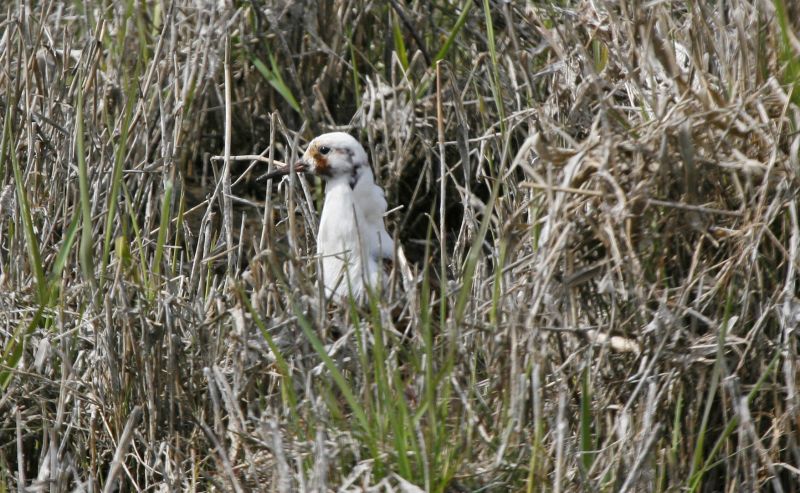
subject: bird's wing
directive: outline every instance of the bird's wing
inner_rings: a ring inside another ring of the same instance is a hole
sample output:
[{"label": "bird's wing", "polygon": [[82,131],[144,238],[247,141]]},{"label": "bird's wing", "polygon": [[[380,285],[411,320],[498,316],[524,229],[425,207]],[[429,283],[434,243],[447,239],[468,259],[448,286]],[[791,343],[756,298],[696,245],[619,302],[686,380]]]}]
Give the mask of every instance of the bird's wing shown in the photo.
[{"label": "bird's wing", "polygon": [[384,226],[382,220],[378,230],[379,237],[380,251],[380,257],[387,259],[393,259],[394,255],[394,241],[389,235]]},{"label": "bird's wing", "polygon": [[383,216],[387,209],[387,202],[385,198],[384,191],[378,186],[373,183],[366,183],[361,187],[357,187],[358,201],[361,206],[364,220],[364,232],[370,240],[371,254],[376,258],[382,258],[391,259],[394,255],[394,241],[385,228]]},{"label": "bird's wing", "polygon": [[382,221],[383,215],[387,209],[387,203],[383,190],[374,183],[364,183],[364,185],[356,187],[355,193],[358,195],[357,201],[362,205],[362,209],[365,217],[369,222],[374,223],[378,221]]}]

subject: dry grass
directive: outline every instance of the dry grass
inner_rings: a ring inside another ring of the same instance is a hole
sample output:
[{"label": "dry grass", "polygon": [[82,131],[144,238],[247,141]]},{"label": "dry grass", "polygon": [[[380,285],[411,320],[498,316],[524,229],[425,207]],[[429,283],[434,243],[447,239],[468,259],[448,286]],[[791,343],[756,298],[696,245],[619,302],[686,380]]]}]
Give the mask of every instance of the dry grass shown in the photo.
[{"label": "dry grass", "polygon": [[[786,491],[800,491],[798,295],[800,232],[796,198],[800,168],[798,7],[786,1],[680,2],[568,2],[562,5],[482,0],[417,2],[352,0],[284,2],[100,2],[94,4],[20,1],[0,12],[0,106],[3,124],[0,176],[0,490],[207,491]],[[308,137],[332,129],[348,129],[364,143],[393,211],[386,220],[411,262],[413,281],[394,274],[390,291],[364,307],[325,306],[315,281],[314,238],[322,187],[313,181],[268,186],[256,179],[270,164],[231,155],[257,155],[291,163]]]}]

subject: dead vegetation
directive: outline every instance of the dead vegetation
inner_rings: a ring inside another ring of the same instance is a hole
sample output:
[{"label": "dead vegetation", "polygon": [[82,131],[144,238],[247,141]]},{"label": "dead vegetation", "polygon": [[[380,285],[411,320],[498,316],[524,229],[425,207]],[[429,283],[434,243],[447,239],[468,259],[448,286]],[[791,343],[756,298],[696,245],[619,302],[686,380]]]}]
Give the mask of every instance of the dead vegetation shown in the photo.
[{"label": "dead vegetation", "polygon": [[[0,490],[175,491],[799,491],[798,280],[800,233],[796,199],[800,162],[797,15],[791,2],[568,2],[564,5],[493,1],[378,2],[362,0],[230,3],[179,0],[88,5],[16,2],[0,15],[0,104],[3,126],[0,167]],[[392,209],[386,221],[403,246],[417,278],[409,284],[396,273],[391,289],[363,308],[321,305],[313,255],[321,188],[312,181],[267,185],[257,180],[275,160],[291,162],[308,137],[333,129],[348,129],[364,143]]]}]

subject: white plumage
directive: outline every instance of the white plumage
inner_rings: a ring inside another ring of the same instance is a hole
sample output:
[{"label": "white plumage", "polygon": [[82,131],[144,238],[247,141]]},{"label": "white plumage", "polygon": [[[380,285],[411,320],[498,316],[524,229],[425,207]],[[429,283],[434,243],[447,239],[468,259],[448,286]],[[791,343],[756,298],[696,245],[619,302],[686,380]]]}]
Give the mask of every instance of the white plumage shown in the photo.
[{"label": "white plumage", "polygon": [[[355,300],[364,300],[367,286],[378,288],[383,277],[383,259],[393,259],[394,242],[386,231],[383,218],[387,205],[383,190],[375,183],[366,152],[356,139],[346,133],[335,132],[321,135],[311,141],[300,162],[294,166],[298,172],[308,172],[322,177],[326,182],[325,196],[317,239],[317,251],[321,261],[321,273],[326,295],[339,302],[345,302],[351,292]],[[273,176],[289,173],[287,168],[274,172]]]}]

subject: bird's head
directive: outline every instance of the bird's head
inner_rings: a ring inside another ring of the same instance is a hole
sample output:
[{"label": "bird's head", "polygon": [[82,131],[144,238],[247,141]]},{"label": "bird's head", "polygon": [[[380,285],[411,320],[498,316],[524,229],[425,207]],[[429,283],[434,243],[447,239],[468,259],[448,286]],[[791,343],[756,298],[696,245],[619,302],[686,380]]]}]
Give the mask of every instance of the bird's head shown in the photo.
[{"label": "bird's head", "polygon": [[350,135],[342,132],[334,132],[321,135],[312,140],[304,154],[300,163],[306,171],[330,180],[344,176],[350,177],[358,175],[364,168],[368,168],[368,162],[366,153],[358,141]]},{"label": "bird's head", "polygon": [[[311,141],[302,157],[294,166],[296,172],[314,174],[328,181],[346,180],[353,189],[361,176],[367,173],[371,173],[366,152],[357,140],[349,134],[341,132],[334,132],[321,135]],[[272,178],[288,174],[290,170],[288,166],[276,170],[265,177]]]}]

